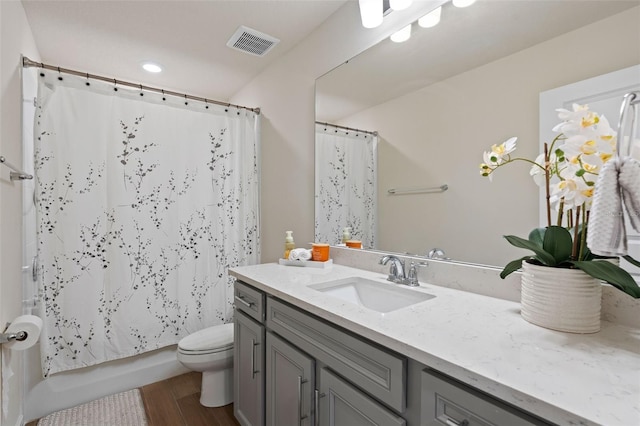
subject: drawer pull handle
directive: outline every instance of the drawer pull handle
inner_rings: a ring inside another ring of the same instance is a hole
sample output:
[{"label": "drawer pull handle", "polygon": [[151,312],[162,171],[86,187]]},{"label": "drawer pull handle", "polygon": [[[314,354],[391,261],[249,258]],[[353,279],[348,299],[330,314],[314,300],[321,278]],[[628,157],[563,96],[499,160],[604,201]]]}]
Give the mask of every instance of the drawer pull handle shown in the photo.
[{"label": "drawer pull handle", "polygon": [[248,302],[245,300],[244,300],[242,296],[235,296],[235,301],[239,302],[249,308],[251,308],[253,304],[252,302]]},{"label": "drawer pull handle", "polygon": [[298,410],[299,426],[303,425],[302,424],[302,420],[306,419],[307,415],[302,416],[303,406],[302,389],[302,385],[307,382],[307,380],[302,378],[302,376],[298,376]]},{"label": "drawer pull handle", "polygon": [[251,357],[251,361],[252,379],[255,378],[256,374],[259,372],[256,368],[255,363],[255,356],[256,346],[260,345],[255,340],[255,339],[251,339],[252,344]]},{"label": "drawer pull handle", "polygon": [[451,418],[447,418],[446,421],[447,426],[468,426],[469,424],[468,420],[465,419],[461,421],[460,422],[456,420]]}]

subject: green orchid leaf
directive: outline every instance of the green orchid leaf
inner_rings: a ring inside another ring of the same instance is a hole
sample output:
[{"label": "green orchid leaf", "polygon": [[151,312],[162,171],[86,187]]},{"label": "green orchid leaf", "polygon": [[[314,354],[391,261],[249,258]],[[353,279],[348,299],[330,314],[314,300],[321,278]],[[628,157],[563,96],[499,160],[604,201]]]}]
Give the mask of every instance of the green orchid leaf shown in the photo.
[{"label": "green orchid leaf", "polygon": [[622,256],[626,261],[632,264],[637,267],[640,267],[640,262],[637,260],[628,255],[624,255],[626,256]]},{"label": "green orchid leaf", "polygon": [[503,279],[507,277],[507,276],[521,268],[522,264],[523,261],[528,259],[532,256],[526,256],[519,259],[514,260],[508,263],[504,268],[500,274],[500,277]]},{"label": "green orchid leaf", "polygon": [[536,244],[541,248],[543,247],[544,236],[546,231],[546,228],[534,228],[530,233],[528,237],[529,241]]},{"label": "green orchid leaf", "polygon": [[629,273],[613,263],[606,261],[572,261],[571,264],[593,277],[605,281],[625,293],[635,298],[640,298],[640,287]]},{"label": "green orchid leaf", "polygon": [[543,247],[544,251],[551,254],[555,261],[554,265],[570,259],[572,252],[573,239],[570,232],[565,228],[558,226],[549,226],[544,234]]},{"label": "green orchid leaf", "polygon": [[511,235],[507,235],[503,237],[511,244],[516,247],[521,248],[528,249],[532,251],[536,254],[536,258],[543,264],[547,266],[555,266],[557,263],[554,256],[546,251],[535,243],[525,239],[515,236]]}]

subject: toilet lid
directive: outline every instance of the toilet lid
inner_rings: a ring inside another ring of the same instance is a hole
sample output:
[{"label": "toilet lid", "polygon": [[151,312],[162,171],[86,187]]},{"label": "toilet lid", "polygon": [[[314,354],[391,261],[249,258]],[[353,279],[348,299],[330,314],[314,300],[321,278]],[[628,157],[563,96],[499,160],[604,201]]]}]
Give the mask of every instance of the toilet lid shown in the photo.
[{"label": "toilet lid", "polygon": [[234,333],[233,323],[229,323],[227,324],[217,325],[200,330],[185,337],[179,341],[178,346],[181,349],[187,351],[210,351],[216,349],[222,349],[227,348],[233,345]]}]

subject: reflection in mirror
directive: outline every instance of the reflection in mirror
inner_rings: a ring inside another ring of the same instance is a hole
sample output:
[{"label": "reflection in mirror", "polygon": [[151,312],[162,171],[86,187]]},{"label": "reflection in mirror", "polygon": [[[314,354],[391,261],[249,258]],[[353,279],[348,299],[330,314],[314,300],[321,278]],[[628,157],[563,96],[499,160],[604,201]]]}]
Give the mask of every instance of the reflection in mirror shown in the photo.
[{"label": "reflection in mirror", "polygon": [[[377,230],[371,247],[382,251],[425,255],[438,246],[451,259],[481,264],[502,265],[525,253],[510,246],[503,238],[504,234],[525,235],[539,223],[539,192],[524,162],[505,169],[490,182],[478,174],[483,152],[513,136],[518,136],[517,157],[534,158],[539,154],[539,97],[542,92],[640,63],[640,7],[635,1],[502,1],[480,0],[469,8],[457,9],[447,3],[443,6],[440,24],[432,28],[419,28],[414,24],[411,40],[400,44],[385,40],[318,79],[316,83],[316,120],[356,128],[378,130],[377,203],[373,209],[377,218]],[[449,188],[446,192],[398,195],[388,194],[390,188],[437,187],[446,183]]]},{"label": "reflection in mirror", "polygon": [[323,123],[316,123],[315,158],[315,241],[336,245],[343,243],[342,238],[345,227],[350,238],[361,241],[364,248],[375,248],[377,181],[377,148],[378,138],[377,133]]}]

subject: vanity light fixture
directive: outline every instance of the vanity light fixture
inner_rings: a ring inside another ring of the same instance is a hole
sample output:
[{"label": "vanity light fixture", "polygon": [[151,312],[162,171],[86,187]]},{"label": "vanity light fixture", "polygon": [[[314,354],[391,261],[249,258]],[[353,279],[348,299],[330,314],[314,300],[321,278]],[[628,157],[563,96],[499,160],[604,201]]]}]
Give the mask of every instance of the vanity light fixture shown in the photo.
[{"label": "vanity light fixture", "polygon": [[418,25],[423,28],[430,28],[436,26],[440,21],[441,17],[442,7],[441,6],[436,9],[430,12],[422,17],[418,20]]},{"label": "vanity light fixture", "polygon": [[359,0],[359,5],[362,23],[363,27],[368,28],[374,28],[382,24],[383,20],[383,0]]},{"label": "vanity light fixture", "polygon": [[407,8],[412,4],[412,0],[390,0],[390,5],[391,9],[396,10],[403,10]]},{"label": "vanity light fixture", "polygon": [[477,0],[452,0],[452,4],[457,7],[461,8],[469,6],[473,4]]},{"label": "vanity light fixture", "polygon": [[155,63],[151,62],[145,62],[142,64],[142,68],[148,72],[153,73],[159,73],[162,71],[162,67],[159,65]]},{"label": "vanity light fixture", "polygon": [[394,33],[390,36],[390,39],[394,42],[398,43],[403,42],[409,39],[411,35],[411,24],[409,24],[398,31]]}]

